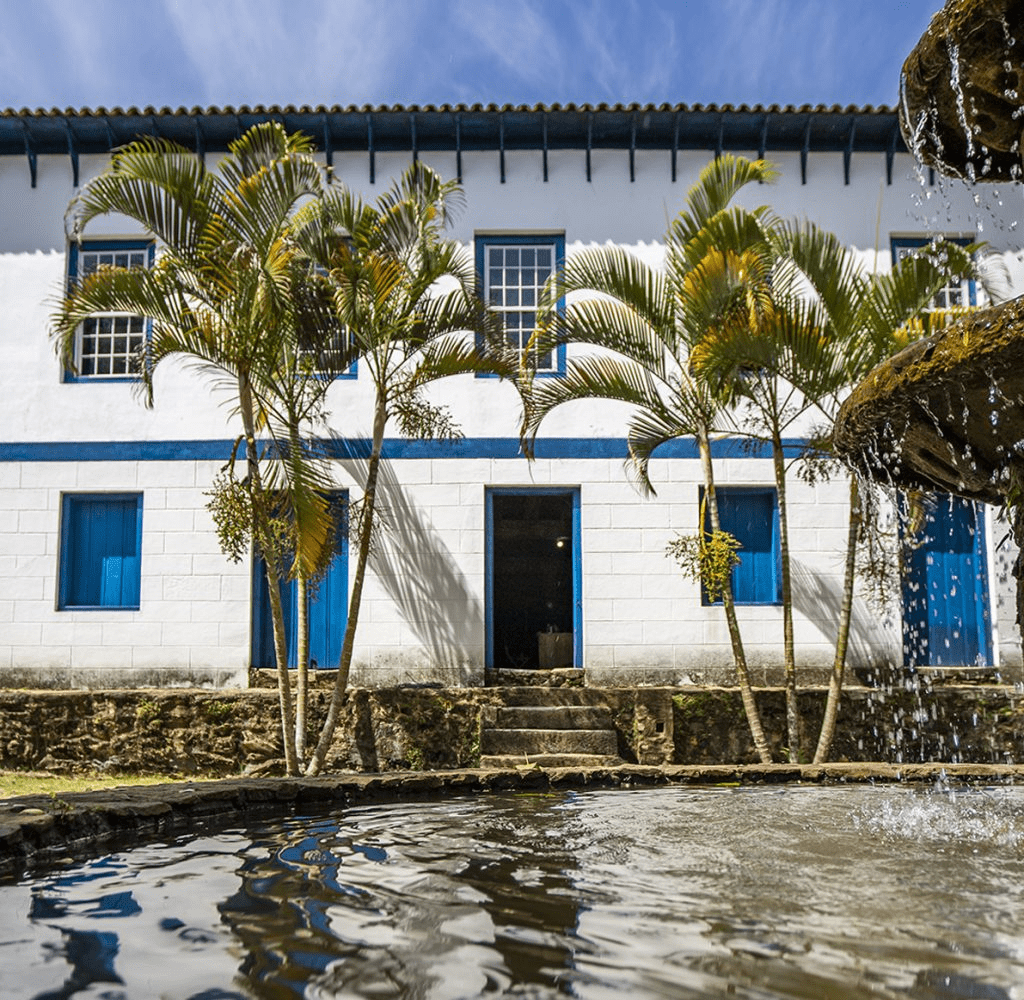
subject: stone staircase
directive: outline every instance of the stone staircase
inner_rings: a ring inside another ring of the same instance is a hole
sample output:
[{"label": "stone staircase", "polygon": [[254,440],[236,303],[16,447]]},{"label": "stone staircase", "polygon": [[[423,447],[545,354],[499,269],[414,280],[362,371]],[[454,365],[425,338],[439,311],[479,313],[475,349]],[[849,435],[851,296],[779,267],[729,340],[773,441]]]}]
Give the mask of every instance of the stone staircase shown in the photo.
[{"label": "stone staircase", "polygon": [[622,763],[618,750],[618,738],[609,709],[601,703],[595,693],[580,687],[507,687],[504,684],[507,704],[485,709],[481,729],[481,765],[486,768],[586,766],[601,766]]}]

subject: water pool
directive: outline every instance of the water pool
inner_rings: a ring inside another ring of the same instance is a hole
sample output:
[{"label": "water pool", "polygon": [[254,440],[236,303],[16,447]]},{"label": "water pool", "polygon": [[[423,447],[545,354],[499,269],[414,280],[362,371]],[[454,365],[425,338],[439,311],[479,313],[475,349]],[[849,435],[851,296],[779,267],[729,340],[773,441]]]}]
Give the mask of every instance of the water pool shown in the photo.
[{"label": "water pool", "polygon": [[1024,788],[922,790],[862,786],[686,789],[499,795],[348,808],[341,816],[285,819],[118,853],[0,888],[0,998],[207,999],[235,998],[419,998],[437,1000],[477,997],[870,998],[1024,998]]}]

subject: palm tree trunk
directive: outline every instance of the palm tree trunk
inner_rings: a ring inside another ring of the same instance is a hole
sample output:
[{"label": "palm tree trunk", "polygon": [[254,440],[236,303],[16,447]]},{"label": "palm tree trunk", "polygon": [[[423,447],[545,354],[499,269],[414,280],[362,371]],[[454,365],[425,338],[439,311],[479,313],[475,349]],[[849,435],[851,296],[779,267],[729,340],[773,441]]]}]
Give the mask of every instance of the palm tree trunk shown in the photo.
[{"label": "palm tree trunk", "polygon": [[387,415],[386,401],[378,396],[375,415],[372,444],[362,504],[358,551],[346,626],[336,679],[329,707],[317,745],[307,767],[306,774],[311,777],[319,774],[331,745],[343,702],[350,671],[365,575],[371,543],[376,491]]},{"label": "palm tree trunk", "polygon": [[[287,774],[293,776],[299,774],[294,735],[294,718],[287,658],[287,643],[285,634],[283,610],[280,593],[280,582],[270,560],[265,560],[266,574],[274,640],[282,731],[282,736]],[[254,534],[257,538],[264,533],[263,490],[259,466],[259,458],[254,429],[253,402],[251,389],[244,377],[239,377],[239,403],[246,443],[247,470],[254,503]]]},{"label": "palm tree trunk", "polygon": [[297,643],[295,733],[296,755],[299,768],[303,765],[306,754],[306,737],[308,702],[309,626],[308,613],[308,583],[306,575],[300,570],[296,578],[297,602]]},{"label": "palm tree trunk", "polygon": [[843,596],[834,660],[830,677],[830,684],[818,742],[813,761],[816,765],[825,762],[831,750],[844,678],[845,664],[851,623],[855,576],[856,550],[861,521],[860,500],[856,477],[851,475],[850,488],[850,507]]},{"label": "palm tree trunk", "polygon": [[[742,701],[753,741],[761,762],[765,764],[772,763],[771,751],[765,737],[756,701],[751,685],[732,593],[731,580],[726,579],[723,589],[723,602]],[[720,531],[720,524],[711,457],[710,443],[706,429],[701,428],[697,436],[705,483],[705,497],[713,531]],[[702,524],[698,530],[704,531]]]},{"label": "palm tree trunk", "polygon": [[[308,670],[310,641],[308,611],[308,578],[303,568],[304,563],[298,558],[303,540],[296,537],[296,566],[295,575],[297,598],[296,643],[297,649],[296,670],[295,721],[295,744],[297,763],[300,771],[305,761],[308,706]],[[288,432],[289,436],[289,447],[288,462],[301,463],[303,453],[299,433],[299,422],[293,409],[289,408]]]},{"label": "palm tree trunk", "polygon": [[781,584],[783,611],[785,681],[787,729],[790,763],[799,763],[801,752],[802,722],[799,710],[795,660],[791,573],[788,531],[785,460],[780,432],[776,423],[772,428],[772,451],[777,493],[780,541]]}]

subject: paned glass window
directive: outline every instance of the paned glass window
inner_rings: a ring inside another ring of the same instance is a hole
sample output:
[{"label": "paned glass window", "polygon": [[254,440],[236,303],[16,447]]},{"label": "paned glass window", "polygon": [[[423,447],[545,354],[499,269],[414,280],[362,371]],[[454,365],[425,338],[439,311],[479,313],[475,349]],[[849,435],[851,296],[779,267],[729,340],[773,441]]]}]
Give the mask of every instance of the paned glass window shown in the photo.
[{"label": "paned glass window", "polygon": [[322,350],[311,347],[299,350],[300,362],[309,363],[313,374],[327,378],[357,378],[357,361],[353,360],[344,371],[339,371],[340,362],[351,345],[351,335],[346,329],[333,334],[330,342]]},{"label": "paned glass window", "polygon": [[[82,322],[76,336],[75,363],[76,371],[68,380],[116,379],[129,378],[137,374],[149,323],[145,318],[124,313],[101,313]],[[69,258],[69,278],[72,282],[86,278],[103,267],[151,267],[153,256],[153,244],[147,241],[91,241],[72,246]]]},{"label": "paned glass window", "polygon": [[[961,309],[978,304],[976,284],[973,279],[965,278],[961,280],[952,280],[937,292],[933,299],[931,308],[935,310]],[[923,237],[893,237],[892,242],[892,254],[894,263],[918,253],[930,244],[931,239]],[[952,239],[947,237],[947,241],[964,246],[968,245],[969,241],[961,238]]]},{"label": "paned glass window", "polygon": [[[491,308],[501,314],[508,340],[519,351],[525,350],[535,330],[540,292],[559,264],[564,252],[564,237],[503,236],[478,238],[477,253],[484,298]],[[536,371],[542,375],[552,375],[564,371],[564,346],[535,357]]]}]

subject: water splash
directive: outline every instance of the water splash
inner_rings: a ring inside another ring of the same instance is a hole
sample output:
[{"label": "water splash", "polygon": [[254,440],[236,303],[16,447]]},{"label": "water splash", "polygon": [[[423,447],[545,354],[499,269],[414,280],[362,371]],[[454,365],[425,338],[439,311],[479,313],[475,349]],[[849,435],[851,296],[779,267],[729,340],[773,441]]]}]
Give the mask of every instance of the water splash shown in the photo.
[{"label": "water splash", "polygon": [[853,823],[858,830],[893,841],[914,841],[941,845],[951,843],[995,849],[1024,849],[1024,813],[1018,800],[1007,795],[1005,790],[996,788],[977,789],[954,785],[943,776],[931,789],[911,794],[892,794],[859,809],[853,814]]}]

